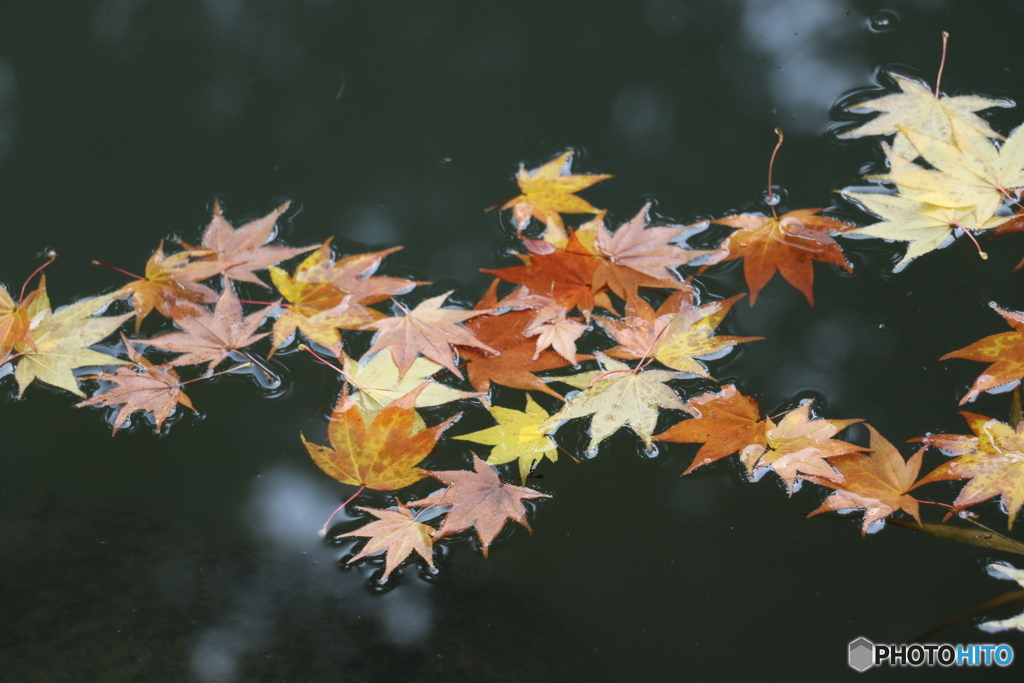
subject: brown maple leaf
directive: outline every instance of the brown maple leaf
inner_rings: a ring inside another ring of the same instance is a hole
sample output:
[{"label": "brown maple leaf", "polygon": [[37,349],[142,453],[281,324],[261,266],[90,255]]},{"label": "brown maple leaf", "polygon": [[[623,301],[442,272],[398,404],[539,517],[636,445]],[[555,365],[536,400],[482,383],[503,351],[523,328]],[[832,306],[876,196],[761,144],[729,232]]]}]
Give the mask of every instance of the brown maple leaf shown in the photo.
[{"label": "brown maple leaf", "polygon": [[975,435],[932,435],[914,440],[940,449],[957,457],[941,465],[916,483],[913,488],[936,481],[970,479],[953,503],[955,509],[963,509],[1000,495],[1008,515],[1008,527],[1012,528],[1015,517],[1024,503],[1024,421],[1015,429],[1007,424],[985,416],[961,411]]},{"label": "brown maple leaf", "polygon": [[472,527],[476,528],[484,556],[488,556],[489,546],[510,518],[532,531],[526,517],[526,511],[522,500],[551,497],[530,488],[501,483],[496,470],[473,454],[474,470],[430,471],[426,473],[445,484],[447,488],[432,494],[426,498],[408,503],[412,507],[451,507],[439,529],[434,534],[435,540]]},{"label": "brown maple leaf", "polygon": [[474,336],[471,330],[457,325],[462,322],[492,312],[484,310],[465,310],[441,307],[452,291],[424,300],[412,310],[405,309],[406,315],[388,318],[368,323],[364,327],[380,331],[366,355],[385,348],[389,348],[402,377],[419,354],[442,365],[458,376],[463,377],[454,362],[452,345],[480,348],[489,353],[498,352]]},{"label": "brown maple leaf", "polygon": [[232,288],[230,281],[226,281],[224,289],[217,301],[213,313],[204,307],[199,308],[197,316],[178,319],[176,323],[183,331],[169,333],[150,339],[133,340],[170,351],[183,354],[169,362],[174,366],[208,363],[207,375],[233,351],[240,350],[264,337],[267,333],[255,334],[256,330],[262,323],[273,306],[269,306],[243,317],[240,303]]},{"label": "brown maple leaf", "polygon": [[648,202],[633,219],[619,227],[614,234],[609,233],[601,221],[597,223],[596,247],[604,257],[593,277],[592,288],[597,291],[606,286],[622,299],[636,297],[639,287],[680,289],[687,286],[678,279],[671,267],[680,266],[711,251],[686,251],[671,242],[687,228],[659,226],[645,227],[650,206]]},{"label": "brown maple leaf", "polygon": [[1006,321],[1014,330],[988,336],[964,348],[946,354],[939,359],[961,358],[992,363],[989,367],[977,378],[968,392],[960,402],[960,405],[974,400],[979,394],[1024,377],[1024,314],[1005,310],[990,304]]},{"label": "brown maple leaf", "polygon": [[[487,353],[474,347],[458,347],[459,355],[464,360],[467,378],[477,392],[488,392],[492,382],[516,389],[540,391],[564,401],[562,396],[552,389],[534,373],[565,367],[569,362],[555,353],[548,351],[537,352],[537,342],[525,333],[534,324],[535,316],[531,310],[513,310],[500,315],[482,315],[466,322],[466,327],[480,340],[494,349],[495,353]],[[474,309],[482,311],[494,309],[499,306],[496,293],[496,279],[487,292]],[[591,357],[578,355],[574,363]],[[513,298],[509,296],[501,302],[501,306]]]},{"label": "brown maple leaf", "polygon": [[163,369],[151,363],[122,335],[129,359],[135,365],[131,367],[121,366],[114,373],[108,372],[81,378],[113,383],[111,388],[75,405],[81,407],[92,405],[121,406],[113,422],[113,436],[126,423],[130,415],[138,411],[150,412],[154,417],[156,430],[160,430],[164,422],[178,404],[182,405],[196,412],[189,398],[182,389],[179,377],[173,369]]},{"label": "brown maple leaf", "polygon": [[751,476],[756,468],[771,467],[785,482],[791,495],[797,478],[805,478],[809,475],[838,482],[844,481],[842,475],[830,466],[827,459],[846,453],[866,450],[865,448],[831,438],[835,434],[850,425],[862,421],[858,419],[842,420],[810,419],[810,401],[789,412],[776,424],[769,417],[765,421],[764,442],[750,445],[740,450],[740,458]]},{"label": "brown maple leaf", "polygon": [[627,317],[623,320],[601,317],[597,318],[609,333],[621,345],[604,352],[609,356],[627,359],[640,359],[653,358],[671,368],[709,378],[706,368],[696,359],[716,353],[741,343],[763,339],[759,337],[713,336],[715,331],[734,304],[743,294],[724,300],[711,302],[699,307],[693,306],[693,291],[688,289],[675,292],[665,300],[656,312],[644,298],[632,297],[627,303]]},{"label": "brown maple leaf", "polygon": [[816,215],[822,209],[803,209],[790,212],[780,217],[744,214],[725,217],[711,222],[738,229],[721,243],[699,272],[715,264],[740,258],[744,258],[744,274],[751,296],[750,304],[753,306],[759,293],[777,271],[791,284],[804,294],[813,307],[813,260],[840,266],[852,273],[852,268],[843,255],[839,245],[828,235],[855,229],[856,227],[828,217]]},{"label": "brown maple leaf", "polygon": [[828,463],[842,474],[842,483],[829,478],[804,477],[819,484],[836,490],[815,510],[807,516],[813,516],[822,512],[852,509],[861,509],[865,511],[862,528],[862,535],[866,534],[870,523],[886,517],[901,509],[911,515],[920,524],[919,507],[917,499],[907,493],[914,485],[921,467],[924,447],[918,451],[906,462],[896,448],[868,424],[870,434],[870,453],[844,453],[829,459]]},{"label": "brown maple leaf", "polygon": [[433,527],[416,521],[407,507],[399,503],[398,510],[379,509],[360,507],[358,509],[373,515],[377,520],[348,533],[341,534],[338,538],[351,537],[366,537],[370,539],[359,553],[349,559],[347,563],[352,563],[362,558],[382,551],[386,553],[385,568],[380,583],[386,582],[391,572],[401,564],[413,551],[417,552],[433,570]]},{"label": "brown maple leaf", "polygon": [[278,218],[289,206],[291,202],[286,202],[262,218],[248,222],[236,229],[225,219],[219,202],[214,203],[214,214],[203,235],[201,248],[181,243],[188,251],[205,251],[207,255],[203,260],[209,265],[214,265],[226,278],[253,283],[266,287],[267,285],[255,275],[257,271],[316,248],[316,246],[296,248],[276,246],[266,244],[274,237],[274,229]]},{"label": "brown maple leaf", "polygon": [[545,224],[553,224],[562,229],[564,226],[560,213],[599,213],[592,205],[573,194],[612,176],[607,174],[595,175],[574,175],[566,174],[574,151],[570,150],[529,173],[521,163],[516,180],[522,194],[508,201],[501,206],[501,210],[513,208],[513,215],[521,230],[532,217]]},{"label": "brown maple leaf", "polygon": [[660,434],[654,436],[653,440],[683,443],[703,443],[692,463],[682,474],[687,474],[697,468],[733,454],[751,445],[765,446],[765,423],[761,420],[758,405],[755,399],[741,394],[733,384],[723,386],[719,393],[705,393],[690,399],[682,408],[694,418],[681,421]]},{"label": "brown maple leaf", "polygon": [[563,249],[542,241],[524,239],[529,255],[519,255],[525,265],[494,269],[482,269],[482,271],[508,282],[524,286],[531,293],[551,299],[567,310],[578,309],[587,315],[596,305],[611,310],[615,310],[605,292],[593,292],[593,281],[601,260],[587,249],[579,240],[575,232],[570,232],[568,242]]},{"label": "brown maple leaf", "polygon": [[197,282],[215,276],[219,271],[217,265],[208,261],[189,261],[198,252],[184,251],[165,257],[162,242],[147,263],[144,277],[129,283],[117,291],[116,296],[131,296],[135,317],[135,333],[139,332],[143,320],[155,309],[167,318],[177,319],[197,315],[199,304],[214,303],[217,299],[217,292]]}]

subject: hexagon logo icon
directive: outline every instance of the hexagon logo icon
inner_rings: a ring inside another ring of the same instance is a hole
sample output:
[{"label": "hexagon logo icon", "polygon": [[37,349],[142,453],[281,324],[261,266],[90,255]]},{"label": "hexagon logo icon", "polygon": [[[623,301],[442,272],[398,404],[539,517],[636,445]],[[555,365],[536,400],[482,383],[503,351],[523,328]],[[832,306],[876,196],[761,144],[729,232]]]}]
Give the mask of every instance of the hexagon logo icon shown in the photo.
[{"label": "hexagon logo icon", "polygon": [[860,637],[849,643],[848,662],[850,667],[861,673],[874,665],[874,644],[865,638]]}]

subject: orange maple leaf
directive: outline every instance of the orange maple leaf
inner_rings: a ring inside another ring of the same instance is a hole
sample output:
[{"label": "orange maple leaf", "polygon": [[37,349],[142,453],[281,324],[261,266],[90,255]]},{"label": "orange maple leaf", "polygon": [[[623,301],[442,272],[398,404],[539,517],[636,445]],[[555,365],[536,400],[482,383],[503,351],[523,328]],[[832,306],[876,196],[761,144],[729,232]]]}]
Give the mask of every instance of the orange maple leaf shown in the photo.
[{"label": "orange maple leaf", "polygon": [[[513,388],[540,391],[562,400],[561,396],[533,373],[561,368],[570,364],[568,360],[555,353],[543,350],[537,353],[537,342],[526,333],[535,323],[535,313],[529,310],[513,310],[500,315],[480,316],[466,322],[465,326],[480,340],[495,350],[493,354],[471,347],[458,347],[459,354],[466,363],[465,368],[468,379],[477,392],[488,392],[492,382]],[[506,304],[513,296],[508,297],[499,304],[496,293],[497,283],[496,279],[473,310],[490,310]],[[578,355],[575,362],[591,357]]]},{"label": "orange maple leaf", "polygon": [[1005,310],[990,304],[1006,321],[1014,330],[988,336],[966,347],[943,355],[940,359],[960,358],[992,363],[975,381],[969,391],[960,402],[960,405],[974,400],[979,394],[1024,377],[1024,314]]},{"label": "orange maple leaf", "polygon": [[218,266],[210,261],[189,261],[198,252],[184,251],[165,257],[162,242],[151,256],[146,265],[145,276],[127,284],[116,293],[118,297],[131,296],[135,317],[135,333],[139,332],[143,320],[155,309],[167,318],[176,319],[197,315],[197,305],[215,302],[218,297],[215,291],[197,282],[215,276],[219,271]]},{"label": "orange maple leaf", "polygon": [[560,213],[600,213],[591,204],[574,194],[600,181],[613,177],[607,174],[593,175],[571,175],[567,173],[574,152],[570,150],[529,173],[521,163],[516,180],[522,194],[504,203],[500,209],[513,208],[513,215],[521,230],[532,217],[545,224],[552,223],[560,228],[565,229]]},{"label": "orange maple leaf", "polygon": [[985,416],[968,412],[961,412],[975,435],[952,435],[942,434],[923,437],[914,440],[940,449],[957,457],[941,465],[919,481],[914,487],[937,481],[970,479],[953,503],[955,508],[962,509],[1000,495],[1008,515],[1008,527],[1012,528],[1015,517],[1024,503],[1024,421],[1015,429],[1007,424]]},{"label": "orange maple leaf", "polygon": [[917,451],[909,460],[905,461],[896,448],[868,424],[870,435],[870,453],[844,453],[829,459],[828,463],[842,474],[842,483],[829,478],[809,476],[805,478],[823,486],[836,490],[815,510],[807,516],[813,516],[822,512],[855,509],[865,510],[861,535],[865,535],[870,524],[875,521],[886,517],[901,509],[911,515],[921,524],[918,500],[906,492],[913,488],[921,467],[924,448]]},{"label": "orange maple leaf", "polygon": [[424,478],[427,474],[415,466],[432,451],[441,435],[461,414],[452,417],[437,426],[426,428],[414,409],[416,398],[422,389],[421,387],[389,404],[374,414],[368,425],[361,407],[348,396],[347,386],[331,415],[328,431],[329,447],[310,443],[300,434],[301,439],[315,463],[330,476],[343,483],[384,491],[397,490]]},{"label": "orange maple leaf", "polygon": [[843,267],[848,273],[853,271],[838,245],[829,235],[854,229],[857,227],[828,217],[816,215],[822,209],[802,209],[790,212],[779,217],[745,214],[724,217],[711,222],[738,229],[721,243],[702,268],[700,272],[715,264],[740,258],[744,258],[744,273],[751,296],[750,304],[753,306],[759,293],[777,271],[791,284],[804,294],[813,307],[813,261],[819,261]]},{"label": "orange maple leaf", "polygon": [[472,331],[457,325],[462,322],[492,312],[487,310],[467,310],[441,307],[452,291],[444,294],[424,300],[411,310],[404,309],[407,314],[367,323],[364,327],[380,331],[366,355],[368,356],[381,349],[389,349],[399,370],[399,377],[403,376],[419,354],[444,366],[458,376],[463,376],[454,363],[452,345],[475,347],[494,354],[498,352],[474,336]]},{"label": "orange maple leaf", "polygon": [[482,547],[482,552],[487,558],[491,543],[510,518],[533,532],[527,520],[523,500],[551,497],[531,488],[501,483],[496,470],[473,454],[474,470],[430,471],[426,473],[445,484],[447,488],[436,492],[423,499],[408,503],[412,507],[451,507],[439,529],[434,534],[435,540],[475,526]]},{"label": "orange maple leaf", "polygon": [[570,231],[568,242],[564,248],[556,247],[546,241],[523,239],[529,255],[519,255],[525,265],[494,269],[480,269],[484,272],[511,283],[523,286],[531,293],[549,298],[568,311],[576,308],[586,314],[598,305],[611,311],[615,310],[605,292],[594,292],[593,282],[601,260],[584,246],[574,231]]},{"label": "orange maple leaf", "polygon": [[273,283],[289,303],[274,325],[271,354],[298,330],[310,340],[332,350],[336,355],[341,353],[341,336],[338,329],[361,329],[365,324],[386,318],[385,314],[366,306],[408,291],[418,285],[426,283],[391,277],[371,276],[384,258],[402,247],[397,247],[376,252],[356,254],[334,261],[329,239],[298,266],[292,276],[278,267],[271,267],[269,271]]},{"label": "orange maple leaf", "polygon": [[34,347],[34,342],[30,336],[31,318],[29,310],[40,291],[44,291],[45,284],[41,284],[40,288],[33,291],[20,302],[15,302],[4,287],[0,285],[0,365],[5,364],[10,358],[16,344],[25,343]]},{"label": "orange maple leaf", "polygon": [[690,399],[684,405],[684,410],[694,418],[681,421],[660,434],[654,436],[653,440],[683,443],[703,443],[692,463],[682,474],[687,474],[697,468],[729,456],[750,445],[765,445],[765,423],[761,420],[757,401],[740,393],[733,384],[723,386],[719,393],[705,393]]}]

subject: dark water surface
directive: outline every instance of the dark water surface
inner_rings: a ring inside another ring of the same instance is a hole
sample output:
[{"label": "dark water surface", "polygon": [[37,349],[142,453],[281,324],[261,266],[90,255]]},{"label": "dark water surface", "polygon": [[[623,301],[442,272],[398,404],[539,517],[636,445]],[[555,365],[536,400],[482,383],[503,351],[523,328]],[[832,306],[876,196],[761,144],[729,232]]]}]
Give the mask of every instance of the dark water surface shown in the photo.
[{"label": "dark water surface", "polygon": [[[776,125],[788,134],[776,171],[790,207],[825,206],[879,156],[874,141],[835,142],[830,108],[844,96],[873,86],[877,67],[890,65],[933,82],[942,30],[953,33],[944,90],[1024,99],[1024,2],[851,2],[799,0],[490,3],[197,0],[5,0],[0,8],[0,279],[16,290],[48,247],[61,254],[47,278],[56,305],[118,287],[122,276],[88,264],[93,258],[139,270],[159,241],[175,233],[194,241],[218,197],[235,224],[292,199],[281,234],[289,244],[312,244],[331,236],[345,253],[404,244],[385,271],[454,286],[461,301],[475,301],[489,280],[476,269],[507,264],[508,221],[480,210],[516,192],[510,176],[521,160],[534,167],[568,147],[579,149],[576,170],[617,174],[584,195],[620,223],[653,198],[658,215],[681,222],[757,207]],[[536,507],[532,537],[519,527],[500,537],[486,561],[467,539],[449,545],[432,580],[408,564],[384,594],[367,588],[376,564],[338,570],[353,545],[326,545],[316,533],[327,514],[352,492],[315,468],[297,435],[320,433],[339,386],[336,376],[301,355],[279,358],[285,385],[272,393],[244,375],[201,383],[189,391],[203,416],[185,415],[162,437],[143,424],[112,439],[100,411],[73,409],[71,397],[34,385],[20,402],[5,378],[0,413],[0,681],[492,681],[833,680],[855,675],[845,664],[850,639],[901,642],[1014,586],[983,574],[995,553],[890,529],[861,540],[856,522],[802,518],[823,496],[809,486],[790,499],[771,478],[751,485],[727,462],[679,479],[696,447],[674,446],[645,459],[631,434],[618,434],[590,462],[545,464],[539,486],[555,496]],[[753,309],[742,301],[725,323],[727,333],[767,337],[713,364],[716,378],[736,382],[770,414],[812,396],[830,417],[866,418],[895,444],[928,432],[964,432],[956,402],[983,366],[938,357],[1007,327],[985,304],[1024,309],[1024,293],[1010,269],[1024,253],[1024,239],[994,242],[989,262],[956,243],[894,275],[887,272],[901,248],[879,242],[843,242],[856,274],[816,267],[816,308],[776,277]],[[1021,661],[1009,671],[870,671],[873,679],[1021,676]],[[1024,656],[1020,635],[984,633],[964,622],[942,636],[952,642],[1010,642]],[[741,267],[725,267],[702,280],[717,295],[743,291]],[[1006,419],[1007,395],[985,395],[971,409]],[[465,442],[453,442],[425,463],[465,460]],[[1019,110],[995,110],[991,119],[1006,132],[1024,118]],[[489,424],[478,407],[458,429],[463,434]],[[1006,527],[997,505],[980,510],[998,530]]]}]

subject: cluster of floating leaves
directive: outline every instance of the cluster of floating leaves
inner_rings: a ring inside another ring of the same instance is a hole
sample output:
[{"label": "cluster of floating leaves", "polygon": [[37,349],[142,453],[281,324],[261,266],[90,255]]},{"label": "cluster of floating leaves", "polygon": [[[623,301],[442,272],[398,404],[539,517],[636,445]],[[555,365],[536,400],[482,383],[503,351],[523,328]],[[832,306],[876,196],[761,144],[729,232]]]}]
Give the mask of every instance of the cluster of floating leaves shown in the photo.
[{"label": "cluster of floating leaves", "polygon": [[[700,295],[693,278],[723,262],[742,259],[751,305],[777,271],[813,304],[813,260],[852,270],[833,235],[860,235],[909,243],[898,269],[963,233],[1024,231],[1019,189],[1024,186],[1024,126],[1004,138],[974,112],[1010,103],[977,97],[951,97],[893,73],[900,91],[852,107],[882,113],[841,136],[895,136],[891,146],[883,141],[889,172],[871,177],[873,192],[849,190],[842,194],[881,220],[860,228],[808,207],[783,213],[729,215],[709,222],[734,229],[713,251],[687,250],[682,233],[702,226],[649,225],[649,205],[611,231],[605,213],[576,194],[612,176],[571,174],[571,150],[530,172],[521,166],[517,179],[521,194],[500,207],[513,213],[522,247],[519,265],[485,271],[497,279],[470,309],[446,306],[450,292],[418,300],[412,290],[428,283],[374,274],[385,258],[400,248],[336,258],[331,243],[295,248],[273,244],[275,226],[288,204],[235,229],[217,206],[198,246],[181,241],[171,254],[160,244],[140,275],[116,291],[52,311],[44,279],[16,299],[0,287],[0,364],[12,367],[20,396],[35,380],[68,391],[88,405],[115,407],[114,432],[142,412],[160,429],[178,406],[195,410],[184,386],[211,376],[228,360],[230,370],[265,363],[251,347],[266,336],[267,356],[296,343],[339,372],[343,384],[328,426],[328,446],[301,439],[319,468],[338,481],[364,489],[397,492],[430,476],[443,486],[421,500],[398,500],[391,509],[358,507],[373,520],[341,536],[370,539],[352,561],[385,551],[383,581],[414,552],[433,569],[433,544],[462,531],[475,530],[483,555],[510,519],[529,529],[527,501],[550,496],[526,485],[535,469],[569,451],[557,441],[566,422],[583,419],[589,426],[588,455],[626,426],[653,452],[656,442],[703,443],[685,474],[735,454],[751,478],[773,471],[791,492],[802,481],[832,490],[815,513],[863,509],[863,529],[902,510],[921,524],[915,488],[941,480],[968,480],[950,509],[956,512],[999,495],[1012,522],[1024,501],[1024,427],[965,412],[972,435],[931,435],[908,461],[872,427],[868,447],[833,438],[856,420],[817,418],[809,401],[777,416],[764,417],[756,401],[729,384],[688,398],[675,380],[692,375],[713,382],[708,363],[736,346],[760,339],[715,334],[740,296],[723,299]],[[454,438],[493,448],[485,461],[473,455],[473,470],[430,471],[418,467],[459,416],[428,426],[418,410],[455,403],[464,408],[479,401],[496,425]],[[1024,377],[1024,314],[998,309],[1013,329],[944,356],[990,362],[963,400]],[[239,300],[235,285],[269,288],[261,273],[266,270],[279,301]],[[121,358],[93,348],[134,318],[134,336],[122,334]],[[494,385],[525,391],[523,409],[492,404]],[[176,330],[139,338],[143,321],[154,311],[173,323]],[[918,478],[927,446],[955,456],[924,477]],[[584,333],[603,340],[590,355],[576,349]],[[132,311],[119,315],[101,315],[114,301],[128,299]],[[412,509],[445,509],[424,523]],[[655,434],[667,409],[679,420]],[[277,265],[305,254],[292,271]],[[194,378],[183,381],[177,371],[192,366]],[[84,380],[97,390],[88,399],[79,384]],[[565,218],[581,215],[585,220],[569,226]]]}]

